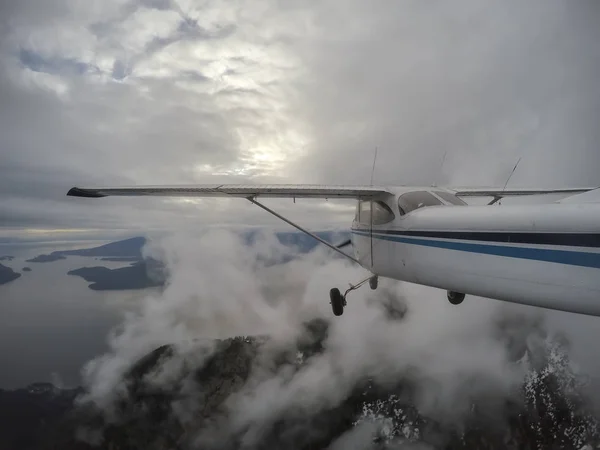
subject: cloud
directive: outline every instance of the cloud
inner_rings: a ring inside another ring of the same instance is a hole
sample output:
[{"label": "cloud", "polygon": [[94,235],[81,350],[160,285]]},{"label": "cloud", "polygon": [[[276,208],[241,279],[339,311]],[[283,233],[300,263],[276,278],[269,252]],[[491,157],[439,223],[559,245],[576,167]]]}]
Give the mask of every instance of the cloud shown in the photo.
[{"label": "cloud", "polygon": [[[599,97],[595,88],[598,65],[597,3],[588,2],[575,6],[561,0],[535,1],[525,6],[512,0],[484,8],[473,0],[425,6],[418,2],[369,6],[355,1],[239,3],[111,0],[98,4],[61,0],[46,2],[30,0],[2,5],[0,57],[0,144],[3,160],[0,176],[0,205],[11,216],[10,227],[35,221],[40,228],[88,226],[88,213],[64,195],[71,185],[230,182],[369,183],[373,149],[379,147],[375,183],[503,184],[519,155],[524,158],[510,183],[518,185],[596,184],[598,130],[594,121]],[[137,199],[121,199],[122,208],[95,203],[96,215],[126,228],[141,214],[158,228],[167,203],[157,200],[128,213],[128,206],[139,204]],[[240,213],[232,203],[222,215],[210,210],[201,214],[204,222],[218,223]],[[177,207],[183,215],[194,214],[195,205],[180,202]],[[260,224],[265,216],[247,215],[240,220]],[[37,212],[33,218],[22,214],[16,204]],[[320,224],[339,223],[339,217],[322,217]],[[60,225],[52,218],[62,212]],[[286,213],[294,210],[282,202]]]},{"label": "cloud", "polygon": [[[593,70],[599,63],[591,38],[592,20],[586,13],[597,17],[597,6],[590,3],[574,10],[564,2],[532,2],[525,7],[515,2],[503,2],[485,8],[477,2],[464,1],[457,4],[418,5],[410,2],[393,9],[384,4],[366,8],[355,2],[337,8],[335,3],[325,3],[318,17],[315,36],[304,49],[311,73],[319,73],[320,77],[307,86],[306,118],[313,123],[327,123],[327,127],[317,126],[314,147],[327,149],[314,177],[323,177],[339,164],[341,154],[355,162],[345,174],[347,180],[367,180],[374,146],[379,146],[378,181],[382,183],[424,183],[496,184],[504,182],[519,155],[525,156],[521,170],[513,180],[514,184],[577,183],[576,176],[598,182],[585,166],[596,158],[594,150],[579,137],[596,135],[596,131],[585,125],[599,97],[592,93]],[[581,164],[561,156],[566,145],[581,157]],[[440,164],[445,151],[449,156],[441,174]],[[318,45],[320,52],[312,51]]]},{"label": "cloud", "polygon": [[[406,379],[418,385],[416,404],[423,413],[439,419],[460,421],[462,414],[468,412],[473,397],[485,394],[506,395],[523,380],[522,367],[510,365],[512,340],[521,345],[540,322],[535,311],[518,311],[499,302],[471,298],[458,308],[450,306],[440,291],[383,280],[376,292],[365,288],[351,294],[345,314],[333,321],[327,297],[329,288],[365,277],[365,270],[333,258],[323,248],[286,264],[266,267],[260,263],[261,258],[277,256],[288,252],[268,233],[250,247],[244,244],[233,233],[215,230],[197,235],[173,235],[154,242],[145,252],[166,261],[170,280],[163,293],[146,298],[109,338],[110,351],[87,365],[83,373],[89,392],[88,398],[111,414],[115,399],[125,394],[122,377],[138,359],[162,344],[173,344],[177,357],[167,361],[149,376],[155,386],[168,387],[181,378],[185,358],[198,365],[215,350],[209,343],[214,338],[255,335],[271,337],[254,363],[250,377],[242,388],[226,400],[230,432],[243,432],[249,446],[283,414],[303,412],[312,413],[339,405],[359,382],[368,377],[384,384]],[[315,318],[330,322],[323,352],[306,358],[297,372],[286,366],[274,370],[273,355],[290,348],[306,332],[303,324]],[[176,417],[190,419],[201,401],[196,386],[183,384],[187,401],[176,402]],[[396,301],[396,308],[406,308],[406,315],[390,316],[383,304],[387,301]],[[201,439],[210,437],[211,430],[199,430]]]},{"label": "cloud", "polygon": [[[116,393],[115,389],[132,363],[160,345],[174,344],[180,348],[185,348],[198,339],[212,339],[230,337],[233,330],[242,335],[259,334],[266,330],[283,329],[282,310],[274,307],[262,293],[262,280],[257,277],[254,271],[256,253],[242,243],[239,236],[230,232],[213,230],[202,235],[182,235],[165,237],[150,246],[146,251],[147,255],[157,257],[166,263],[170,281],[162,294],[150,296],[141,303],[134,313],[129,314],[123,324],[110,338],[111,353],[91,362],[85,369],[85,375],[92,388],[89,396],[101,404],[110,404]],[[269,245],[262,248],[264,253],[271,253],[269,249],[278,248],[281,253],[281,246],[270,239]],[[282,291],[275,295],[285,295]]]},{"label": "cloud", "polygon": [[[49,197],[56,202],[74,226],[82,218],[71,214],[72,199],[65,198],[66,189],[75,184],[171,183],[216,182],[237,174],[236,181],[244,182],[253,177],[271,174],[285,162],[284,157],[295,148],[283,149],[274,146],[296,137],[284,96],[286,79],[296,66],[292,53],[286,53],[283,46],[247,39],[236,23],[237,9],[224,10],[216,4],[209,4],[201,10],[191,5],[177,5],[173,2],[113,3],[96,9],[70,2],[62,2],[62,14],[56,13],[53,20],[44,25],[37,22],[38,14],[31,2],[11,10],[13,21],[3,31],[4,40],[0,86],[6,108],[1,123],[3,140],[0,144],[6,151],[2,190],[6,210],[16,203],[30,203]],[[39,208],[36,219],[41,226],[56,226],[49,218],[50,208]],[[100,208],[99,215],[111,216],[126,225],[132,216]],[[15,209],[10,224],[29,221]],[[160,214],[160,201],[148,205],[147,210]],[[178,206],[181,212],[192,208],[182,203]]]},{"label": "cloud", "polygon": [[29,50],[22,49],[19,53],[19,58],[22,64],[27,67],[36,72],[46,73],[61,72],[71,72],[75,74],[81,75],[91,69],[87,64],[70,59],[62,59],[54,60],[45,58],[39,54]]},{"label": "cloud", "polygon": [[[370,4],[353,0],[328,0],[321,2],[202,2],[165,0],[82,2],[71,0],[24,0],[0,3],[0,237],[38,238],[41,230],[87,229],[93,235],[187,232],[209,225],[220,227],[279,224],[275,219],[242,200],[92,199],[67,198],[65,194],[72,185],[278,182],[301,183],[369,183],[374,147],[379,147],[374,182],[384,184],[433,183],[503,185],[519,156],[523,158],[509,185],[534,186],[597,185],[599,126],[597,76],[600,63],[597,1],[585,0],[576,4],[562,0],[506,1],[484,6],[473,0],[434,4],[417,1]],[[352,202],[271,201],[267,204],[297,222],[310,227],[347,226],[353,217]],[[306,304],[289,306],[314,315],[325,314],[322,296],[334,282],[341,286],[359,273],[334,266],[322,268],[332,280],[310,279]],[[301,290],[306,266],[296,271],[261,276],[278,289],[285,290],[287,280]],[[581,339],[582,354],[589,354],[595,335],[590,331]],[[595,326],[580,319],[571,319],[573,328]],[[558,325],[568,321],[561,315],[553,316]]]}]

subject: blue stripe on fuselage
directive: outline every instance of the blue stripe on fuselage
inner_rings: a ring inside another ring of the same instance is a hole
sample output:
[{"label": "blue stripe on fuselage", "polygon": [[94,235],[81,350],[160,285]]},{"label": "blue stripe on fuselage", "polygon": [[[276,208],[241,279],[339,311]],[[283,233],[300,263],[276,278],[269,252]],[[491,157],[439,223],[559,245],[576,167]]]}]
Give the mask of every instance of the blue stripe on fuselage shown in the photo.
[{"label": "blue stripe on fuselage", "polygon": [[[495,245],[478,243],[462,242],[443,241],[432,239],[422,239],[388,234],[384,235],[376,234],[377,232],[373,229],[373,238],[395,242],[467,252],[523,259],[534,260],[556,263],[595,268],[600,268],[600,253],[594,253],[578,251],[534,248],[530,247],[516,247],[501,245]],[[352,233],[363,236],[370,237],[370,233],[356,230],[352,230]]]}]

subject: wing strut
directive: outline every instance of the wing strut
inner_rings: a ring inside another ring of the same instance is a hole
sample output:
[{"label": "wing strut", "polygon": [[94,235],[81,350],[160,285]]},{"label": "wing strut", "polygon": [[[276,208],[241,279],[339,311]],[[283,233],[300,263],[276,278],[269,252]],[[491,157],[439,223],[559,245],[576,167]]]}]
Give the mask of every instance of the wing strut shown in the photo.
[{"label": "wing strut", "polygon": [[370,204],[370,252],[371,266],[372,268],[374,264],[373,247],[373,201],[371,201]]},{"label": "wing strut", "polygon": [[358,260],[344,252],[335,246],[329,243],[315,234],[303,228],[296,224],[262,204],[257,201],[252,197],[246,198],[252,203],[278,218],[289,224],[304,233],[312,237],[338,253],[342,255],[346,258],[360,265],[360,263]]}]

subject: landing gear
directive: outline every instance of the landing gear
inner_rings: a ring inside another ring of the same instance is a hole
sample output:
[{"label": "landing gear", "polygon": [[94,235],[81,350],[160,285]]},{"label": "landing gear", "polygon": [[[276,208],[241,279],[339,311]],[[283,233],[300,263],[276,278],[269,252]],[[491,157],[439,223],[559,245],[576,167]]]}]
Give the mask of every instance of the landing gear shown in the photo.
[{"label": "landing gear", "polygon": [[330,291],[330,301],[334,315],[339,316],[343,315],[344,308],[346,305],[346,301],[344,296],[343,296],[338,288],[332,288]]},{"label": "landing gear", "polygon": [[376,290],[378,286],[378,277],[376,276],[372,276],[369,280],[369,285],[372,290]]},{"label": "landing gear", "polygon": [[347,303],[346,301],[346,297],[350,291],[357,289],[361,286],[367,282],[368,282],[372,290],[376,289],[378,285],[378,278],[376,275],[372,275],[372,276],[362,281],[355,285],[350,285],[350,288],[342,295],[338,288],[332,288],[330,291],[330,302],[334,315],[341,316]]},{"label": "landing gear", "polygon": [[452,291],[447,291],[447,297],[449,301],[452,305],[458,305],[462,303],[465,297],[465,294]]}]

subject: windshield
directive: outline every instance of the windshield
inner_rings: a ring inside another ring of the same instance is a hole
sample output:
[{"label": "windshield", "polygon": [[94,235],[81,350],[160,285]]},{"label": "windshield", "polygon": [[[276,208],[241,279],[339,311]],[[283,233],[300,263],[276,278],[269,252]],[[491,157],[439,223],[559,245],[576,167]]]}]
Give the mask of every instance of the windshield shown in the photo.
[{"label": "windshield", "polygon": [[430,206],[436,206],[444,204],[431,193],[426,191],[415,191],[406,193],[400,196],[398,200],[398,206],[400,214],[403,215],[420,208]]},{"label": "windshield", "polygon": [[451,204],[455,205],[459,205],[463,206],[468,204],[462,200],[455,195],[451,193],[442,191],[434,191],[434,193],[445,201]]}]

